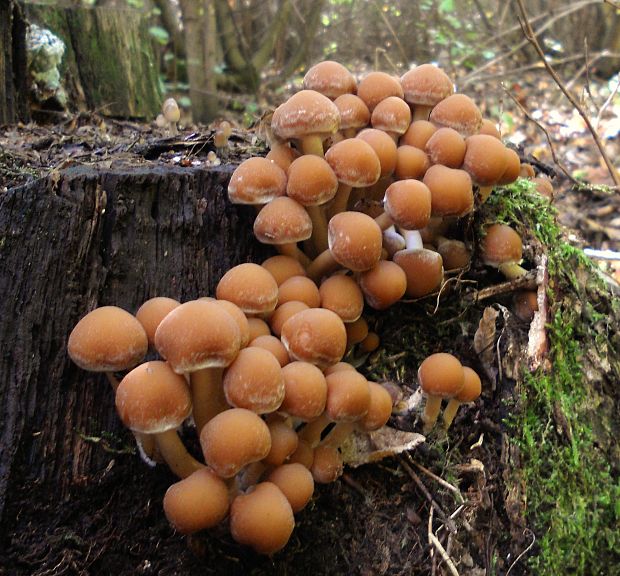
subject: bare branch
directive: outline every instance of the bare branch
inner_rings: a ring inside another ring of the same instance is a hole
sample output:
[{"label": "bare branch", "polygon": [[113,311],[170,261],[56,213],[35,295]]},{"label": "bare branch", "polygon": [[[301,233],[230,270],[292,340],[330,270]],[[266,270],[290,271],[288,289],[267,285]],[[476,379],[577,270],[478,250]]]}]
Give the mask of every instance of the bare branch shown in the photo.
[{"label": "bare branch", "polygon": [[547,70],[555,82],[585,122],[607,167],[613,182],[616,186],[620,186],[620,176],[608,156],[598,134],[585,111],[572,94],[568,90],[553,68],[549,63],[543,50],[535,35],[527,16],[523,2],[523,0],[516,0],[518,5],[521,17],[521,23],[525,37],[533,46]]}]

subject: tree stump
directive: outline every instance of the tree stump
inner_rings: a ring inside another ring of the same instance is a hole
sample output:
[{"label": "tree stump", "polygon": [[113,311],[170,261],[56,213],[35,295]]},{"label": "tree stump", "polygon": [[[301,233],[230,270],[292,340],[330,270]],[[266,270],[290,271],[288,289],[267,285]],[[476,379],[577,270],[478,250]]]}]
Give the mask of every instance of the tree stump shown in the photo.
[{"label": "tree stump", "polygon": [[76,7],[63,7],[52,4],[25,3],[24,8],[30,21],[50,30],[62,39],[66,47],[62,70],[65,89],[73,106],[79,109],[96,110],[103,114],[116,117],[153,119],[159,111],[161,104],[157,70],[147,23],[143,13],[138,10]]},{"label": "tree stump", "polygon": [[26,120],[27,116],[26,61],[25,31],[26,27],[20,8],[13,0],[0,1],[0,124],[14,122],[18,119]]},{"label": "tree stump", "polygon": [[101,171],[77,167],[0,195],[0,289],[1,347],[0,370],[4,383],[0,390],[0,512],[11,495],[11,484],[28,480],[51,486],[60,499],[66,496],[73,482],[106,465],[92,445],[82,441],[76,432],[91,429],[94,421],[99,429],[119,432],[121,428],[114,411],[113,398],[100,375],[86,373],[71,363],[66,353],[67,337],[79,318],[95,307],[113,304],[134,312],[144,300],[160,294],[184,301],[213,293],[218,279],[231,267],[247,259],[260,260],[270,253],[252,239],[251,224],[254,214],[251,209],[233,207],[226,198],[225,189],[232,170],[224,167],[211,169],[122,169]]}]

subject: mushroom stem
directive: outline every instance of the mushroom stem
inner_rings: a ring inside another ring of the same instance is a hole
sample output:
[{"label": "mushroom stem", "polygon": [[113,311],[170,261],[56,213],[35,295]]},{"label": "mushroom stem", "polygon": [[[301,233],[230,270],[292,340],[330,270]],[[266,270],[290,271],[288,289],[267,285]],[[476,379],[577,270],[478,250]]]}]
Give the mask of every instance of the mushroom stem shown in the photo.
[{"label": "mushroom stem", "polygon": [[430,113],[433,107],[431,106],[414,105],[413,115],[412,122],[422,120],[428,120]]},{"label": "mushroom stem", "polygon": [[325,214],[319,205],[315,205],[313,206],[306,206],[306,210],[312,221],[313,227],[311,241],[319,254],[328,248],[328,233],[327,220]]},{"label": "mushroom stem", "polygon": [[[161,461],[157,449],[155,440],[153,436],[148,434],[132,431],[142,460],[149,466],[155,466],[156,462]],[[113,372],[107,371],[105,374],[115,394],[119,386],[119,382]]]},{"label": "mushroom stem", "polygon": [[308,277],[316,282],[318,282],[323,276],[327,275],[338,268],[339,264],[333,257],[330,250],[328,249],[317,256],[309,265],[306,270]]},{"label": "mushroom stem", "polygon": [[328,214],[329,218],[330,218],[339,213],[347,210],[347,206],[349,198],[352,188],[352,186],[340,182],[335,196],[328,210]]},{"label": "mushroom stem", "polygon": [[455,398],[449,399],[449,401],[443,413],[443,425],[446,430],[450,427],[462,403]]},{"label": "mushroom stem", "polygon": [[317,135],[310,135],[302,138],[301,141],[301,150],[304,155],[309,154],[324,157],[323,142],[321,136]]},{"label": "mushroom stem", "polygon": [[229,407],[226,401],[223,389],[222,380],[222,368],[206,368],[201,370],[191,373],[190,380],[192,395],[193,415],[198,435],[205,424],[215,416]]},{"label": "mushroom stem", "polygon": [[491,186],[479,186],[479,193],[478,191],[480,202],[481,204],[485,203],[489,197],[492,192],[493,188],[492,184]]},{"label": "mushroom stem", "polygon": [[175,430],[172,429],[167,431],[156,434],[155,436],[159,450],[164,460],[174,474],[181,478],[185,478],[197,470],[204,468],[205,466],[190,455]]},{"label": "mushroom stem", "polygon": [[332,421],[327,412],[323,412],[318,418],[304,426],[298,434],[299,439],[307,443],[312,448],[316,447],[319,443],[321,439],[321,434]]},{"label": "mushroom stem", "polygon": [[296,243],[289,243],[285,244],[282,244],[275,246],[280,254],[292,257],[302,264],[302,266],[307,267],[310,265],[311,261],[302,250],[300,250]]},{"label": "mushroom stem", "polygon": [[529,273],[516,262],[508,262],[500,264],[498,268],[501,273],[509,280],[514,280]]},{"label": "mushroom stem", "polygon": [[420,232],[416,230],[409,230],[399,229],[400,232],[405,239],[406,245],[406,250],[420,250],[424,248],[422,238]]},{"label": "mushroom stem", "polygon": [[428,434],[432,429],[437,419],[441,409],[442,397],[438,396],[427,395],[427,398],[422,418],[424,424],[423,429],[423,434]]},{"label": "mushroom stem", "polygon": [[394,223],[391,217],[386,213],[388,212],[384,212],[375,218],[375,222],[378,224],[382,231],[384,231],[393,226]]}]

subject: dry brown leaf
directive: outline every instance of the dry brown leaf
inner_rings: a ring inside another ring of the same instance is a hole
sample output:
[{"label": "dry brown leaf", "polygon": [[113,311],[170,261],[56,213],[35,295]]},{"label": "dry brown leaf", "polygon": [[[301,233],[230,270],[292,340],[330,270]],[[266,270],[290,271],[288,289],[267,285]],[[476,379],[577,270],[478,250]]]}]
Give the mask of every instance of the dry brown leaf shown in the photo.
[{"label": "dry brown leaf", "polygon": [[378,461],[414,449],[425,441],[425,437],[419,433],[406,432],[385,426],[378,430],[367,434],[357,432],[348,437],[341,447],[344,462],[353,467]]}]

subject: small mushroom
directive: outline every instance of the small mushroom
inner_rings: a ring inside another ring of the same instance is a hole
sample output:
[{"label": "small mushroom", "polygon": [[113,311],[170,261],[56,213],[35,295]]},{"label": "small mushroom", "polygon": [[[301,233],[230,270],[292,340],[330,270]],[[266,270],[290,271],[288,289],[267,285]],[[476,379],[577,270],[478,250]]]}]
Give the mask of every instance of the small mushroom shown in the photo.
[{"label": "small mushroom", "polygon": [[474,401],[481,395],[481,380],[477,373],[472,369],[468,367],[463,367],[464,375],[464,386],[455,396],[450,399],[443,413],[443,425],[446,430],[449,428],[453,421],[461,404]]},{"label": "small mushroom", "polygon": [[164,118],[167,123],[168,130],[171,136],[176,136],[178,133],[177,124],[180,119],[180,110],[178,104],[174,98],[169,98],[164,101],[162,108],[162,113]]},{"label": "small mushroom", "polygon": [[504,224],[494,224],[487,227],[485,236],[482,241],[481,246],[481,253],[484,264],[498,269],[507,279],[511,280],[527,274],[527,271],[520,266],[522,258],[522,240],[518,233],[509,226]]}]

